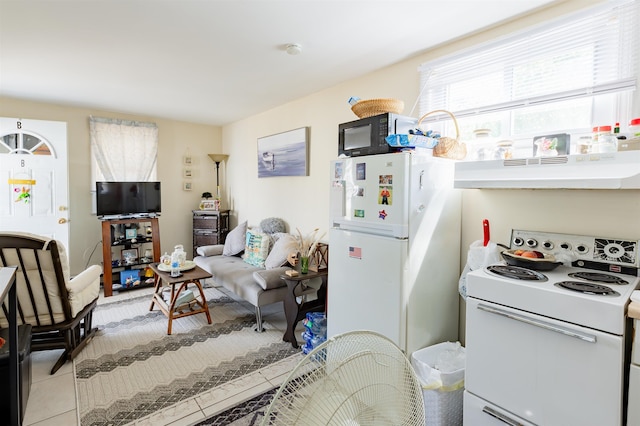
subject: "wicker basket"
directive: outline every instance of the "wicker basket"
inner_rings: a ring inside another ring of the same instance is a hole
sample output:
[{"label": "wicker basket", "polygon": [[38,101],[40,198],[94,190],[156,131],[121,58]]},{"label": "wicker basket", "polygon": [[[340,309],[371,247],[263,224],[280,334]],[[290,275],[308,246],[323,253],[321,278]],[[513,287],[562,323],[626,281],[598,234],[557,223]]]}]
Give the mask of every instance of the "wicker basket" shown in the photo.
[{"label": "wicker basket", "polygon": [[393,113],[400,114],[404,109],[404,101],[393,99],[372,99],[370,100],[362,100],[353,105],[351,109],[359,118],[365,118],[385,113]]},{"label": "wicker basket", "polygon": [[453,121],[455,127],[456,133],[455,139],[453,138],[443,136],[439,138],[438,144],[433,148],[433,156],[441,157],[458,160],[461,160],[465,158],[467,153],[467,149],[466,144],[459,141],[459,127],[455,116],[450,112],[446,110],[434,110],[423,115],[418,122],[418,127],[420,127],[423,120],[428,116],[437,113],[445,113],[449,115]]}]

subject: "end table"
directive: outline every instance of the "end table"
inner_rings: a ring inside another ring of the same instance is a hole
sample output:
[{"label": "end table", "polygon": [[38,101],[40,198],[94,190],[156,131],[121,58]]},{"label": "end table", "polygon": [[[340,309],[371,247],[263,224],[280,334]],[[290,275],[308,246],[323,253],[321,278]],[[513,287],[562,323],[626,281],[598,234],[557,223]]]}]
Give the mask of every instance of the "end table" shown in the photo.
[{"label": "end table", "polygon": [[[316,272],[310,271],[305,274],[299,273],[295,278],[284,274],[279,277],[286,282],[288,289],[285,299],[283,302],[284,306],[285,315],[287,322],[287,328],[282,341],[290,342],[294,348],[298,348],[298,344],[295,335],[295,329],[298,322],[305,317],[308,312],[317,312],[324,311],[326,306],[327,280],[328,270],[326,268]],[[298,303],[297,297],[304,293],[304,286],[306,281],[318,277],[322,279],[321,287],[317,291],[317,299],[309,302],[304,302]]]},{"label": "end table", "polygon": [[[212,321],[200,280],[212,277],[209,273],[197,266],[190,270],[182,272],[181,276],[177,277],[171,277],[170,273],[162,271],[158,268],[159,263],[153,263],[149,265],[155,274],[155,287],[151,305],[149,311],[153,310],[155,303],[168,318],[168,329],[167,334],[172,334],[172,321],[175,319],[205,312],[209,325]],[[175,306],[180,294],[188,288],[189,284],[195,286],[199,293],[194,299],[180,306]],[[163,282],[171,287],[169,300],[165,301],[162,295],[163,290],[162,285]],[[177,290],[176,285],[180,285]]]}]

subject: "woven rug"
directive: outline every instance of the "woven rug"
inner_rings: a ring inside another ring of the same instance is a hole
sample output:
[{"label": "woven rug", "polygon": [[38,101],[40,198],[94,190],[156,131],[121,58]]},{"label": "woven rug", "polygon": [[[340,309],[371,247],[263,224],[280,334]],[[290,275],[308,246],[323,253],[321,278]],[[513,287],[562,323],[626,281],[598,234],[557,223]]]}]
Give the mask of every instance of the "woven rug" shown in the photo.
[{"label": "woven rug", "polygon": [[[214,287],[206,287],[205,292],[213,323],[208,325],[204,313],[174,320],[172,335],[167,335],[167,318],[159,310],[149,311],[151,291],[135,290],[130,298],[112,301],[107,299],[99,304],[94,313],[94,324],[99,330],[96,336],[74,361],[79,416],[82,426],[142,424],[147,417],[150,424],[158,424],[153,414],[175,406],[200,404],[203,414],[208,412],[201,401],[219,398],[232,387],[244,382],[243,386],[254,386],[248,381],[256,379],[264,369],[280,362],[284,364],[300,355],[300,351],[282,341],[282,331],[274,329],[267,322],[264,333],[255,333],[255,317],[251,311]],[[252,396],[274,387],[266,379]],[[203,416],[215,419],[225,412]],[[251,414],[243,403],[238,403],[247,415]],[[232,424],[227,421],[205,424]],[[145,292],[134,296],[136,291]]]},{"label": "woven rug", "polygon": [[195,426],[256,426],[261,425],[265,414],[278,389],[278,387],[270,390],[229,408],[224,411],[196,424]]}]

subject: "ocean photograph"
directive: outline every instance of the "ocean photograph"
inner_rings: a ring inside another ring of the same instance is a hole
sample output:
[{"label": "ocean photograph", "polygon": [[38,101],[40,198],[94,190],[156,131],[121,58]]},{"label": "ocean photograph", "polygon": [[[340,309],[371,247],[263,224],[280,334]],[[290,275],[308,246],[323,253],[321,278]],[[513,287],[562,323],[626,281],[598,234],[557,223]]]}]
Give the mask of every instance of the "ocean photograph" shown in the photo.
[{"label": "ocean photograph", "polygon": [[305,176],[308,174],[307,163],[307,128],[302,128],[258,139],[258,178],[281,176]]}]

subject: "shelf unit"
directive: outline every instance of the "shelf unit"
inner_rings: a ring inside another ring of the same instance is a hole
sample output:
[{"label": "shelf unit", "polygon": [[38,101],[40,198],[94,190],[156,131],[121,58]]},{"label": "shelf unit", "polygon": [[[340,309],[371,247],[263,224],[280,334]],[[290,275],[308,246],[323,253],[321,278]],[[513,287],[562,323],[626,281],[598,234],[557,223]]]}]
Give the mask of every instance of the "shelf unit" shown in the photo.
[{"label": "shelf unit", "polygon": [[224,244],[227,235],[229,230],[229,210],[193,210],[193,257],[197,256],[196,249],[201,246],[207,245]]},{"label": "shelf unit", "polygon": [[[113,248],[125,249],[138,248],[142,245],[147,244],[152,244],[152,262],[157,262],[160,260],[160,240],[158,218],[154,217],[150,218],[134,218],[110,219],[102,221],[102,237],[103,259],[103,281],[104,297],[112,296],[113,274],[113,269],[137,269],[136,266],[145,265],[151,262],[139,262],[131,264],[116,266],[112,266],[113,252]],[[112,230],[114,225],[146,224],[151,228],[151,234],[136,236],[134,242],[129,238],[122,239],[115,241],[112,236]]]}]

